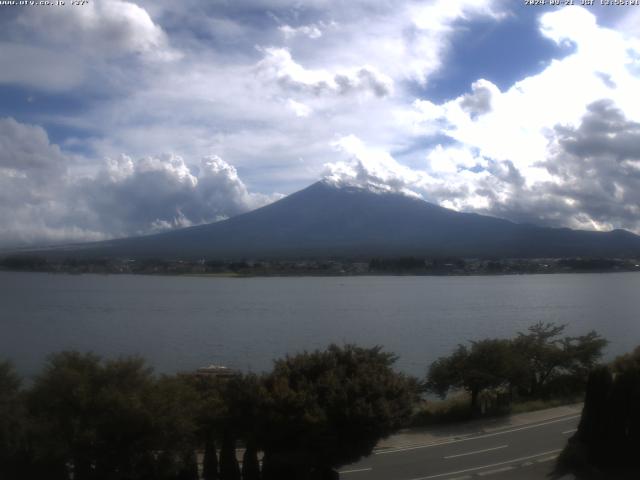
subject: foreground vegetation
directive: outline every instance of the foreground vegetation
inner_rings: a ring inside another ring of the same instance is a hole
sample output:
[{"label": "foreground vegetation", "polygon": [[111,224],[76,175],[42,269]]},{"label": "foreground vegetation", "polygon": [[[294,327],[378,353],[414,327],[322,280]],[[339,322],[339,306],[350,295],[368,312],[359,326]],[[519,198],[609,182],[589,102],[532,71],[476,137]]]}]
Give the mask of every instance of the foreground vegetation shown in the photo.
[{"label": "foreground vegetation", "polygon": [[[607,342],[594,331],[578,337],[564,336],[565,326],[539,323],[510,339],[486,339],[461,346],[432,364],[423,382],[392,370],[396,357],[380,348],[362,348],[350,345],[286,357],[275,362],[272,371],[261,375],[241,374],[226,376],[187,374],[156,376],[141,358],[104,360],[92,354],[65,351],[51,356],[40,374],[26,388],[10,364],[0,362],[0,478],[66,480],[156,479],[161,480],[302,480],[338,478],[335,469],[369,455],[380,439],[403,427],[464,420],[526,408],[543,407],[580,398],[589,379],[587,402],[581,432],[599,432],[605,420],[618,428],[606,434],[617,436],[622,425],[603,415],[598,408],[621,412],[617,405],[638,401],[640,351],[618,360],[614,367],[615,381],[598,363]],[[427,400],[419,394],[430,391],[447,398],[444,402]],[[581,445],[591,445],[592,433],[581,433]],[[622,392],[633,391],[632,397],[615,396]],[[617,394],[602,394],[607,388]]]},{"label": "foreground vegetation", "polygon": [[640,398],[640,346],[632,353],[618,357],[612,364],[594,369],[589,376],[583,412],[577,432],[569,441],[558,462],[558,474],[569,472],[576,474],[578,478],[603,480],[612,479],[636,479],[640,478]]},{"label": "foreground vegetation", "polygon": [[[332,468],[353,462],[370,453],[380,439],[407,423],[417,392],[415,381],[391,369],[395,357],[379,348],[365,349],[349,345],[343,347],[331,346],[326,350],[292,356],[276,361],[272,372],[263,376],[239,375],[229,378],[192,375],[154,376],[142,360],[135,358],[104,361],[94,355],[66,352],[53,355],[31,387],[21,390],[19,379],[9,364],[0,364],[0,478],[61,480],[154,479],[194,480],[199,478],[196,452],[202,452],[203,479],[246,480],[328,479],[337,476]],[[242,471],[236,458],[236,446],[244,446]],[[261,470],[258,461],[258,451],[263,452]]]}]

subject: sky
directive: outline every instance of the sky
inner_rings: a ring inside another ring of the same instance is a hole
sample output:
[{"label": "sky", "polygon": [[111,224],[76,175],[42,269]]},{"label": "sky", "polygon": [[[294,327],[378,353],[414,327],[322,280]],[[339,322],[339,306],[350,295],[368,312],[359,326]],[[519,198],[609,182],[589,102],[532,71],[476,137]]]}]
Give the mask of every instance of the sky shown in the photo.
[{"label": "sky", "polygon": [[322,179],[332,183],[407,194],[456,210],[491,215],[523,223],[594,230],[624,229],[640,232],[640,5],[563,5],[528,5],[518,0],[142,0],[94,0],[79,2],[66,1],[64,5],[0,5],[0,247],[97,240],[150,233],[221,220],[269,203]]}]

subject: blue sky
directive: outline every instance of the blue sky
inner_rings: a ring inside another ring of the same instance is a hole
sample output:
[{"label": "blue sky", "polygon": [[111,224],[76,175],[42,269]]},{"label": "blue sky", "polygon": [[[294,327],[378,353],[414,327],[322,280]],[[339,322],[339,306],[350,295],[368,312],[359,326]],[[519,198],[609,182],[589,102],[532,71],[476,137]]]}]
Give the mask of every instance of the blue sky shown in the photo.
[{"label": "blue sky", "polygon": [[640,7],[525,6],[523,2],[500,0],[417,1],[409,0],[221,0],[151,1],[96,0],[84,6],[18,7],[0,6],[0,220],[0,246],[101,239],[146,233],[219,220],[266,204],[323,178],[331,182],[416,196],[447,207],[547,225],[600,230],[623,227],[640,233],[640,103],[636,100],[640,79]]}]

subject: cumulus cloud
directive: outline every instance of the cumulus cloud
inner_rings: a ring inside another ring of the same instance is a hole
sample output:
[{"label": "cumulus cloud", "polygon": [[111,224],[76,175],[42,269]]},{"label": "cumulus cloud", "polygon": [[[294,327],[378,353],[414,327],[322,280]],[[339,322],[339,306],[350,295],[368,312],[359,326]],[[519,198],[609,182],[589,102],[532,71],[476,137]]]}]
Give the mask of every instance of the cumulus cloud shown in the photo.
[{"label": "cumulus cloud", "polygon": [[409,196],[420,197],[420,194],[411,189],[420,186],[422,174],[398,163],[388,152],[368,147],[357,137],[350,135],[339,139],[333,143],[336,150],[346,156],[345,160],[325,164],[324,180],[338,186],[350,186],[382,192],[402,193]]},{"label": "cumulus cloud", "polygon": [[556,137],[552,145],[552,155],[545,163],[546,167],[560,182],[542,185],[537,188],[545,194],[564,199],[583,224],[585,220],[598,228],[616,226],[638,231],[640,227],[640,123],[628,120],[617,106],[610,100],[601,100],[589,105],[588,110],[578,127],[557,126],[555,130]]},{"label": "cumulus cloud", "polygon": [[56,145],[51,143],[46,133],[41,127],[19,123],[12,118],[0,119],[0,223],[4,226],[0,235],[0,246],[65,241],[97,240],[122,236],[145,234],[168,229],[217,221],[256,208],[279,198],[278,194],[264,195],[249,192],[234,167],[215,155],[204,157],[197,166],[189,166],[182,157],[171,154],[134,159],[125,155],[105,160],[97,173],[81,174],[72,167],[73,161]]},{"label": "cumulus cloud", "polygon": [[264,57],[257,65],[258,75],[276,81],[285,90],[291,90],[297,92],[309,92],[315,95],[332,94],[344,95],[361,92],[370,93],[377,97],[384,97],[390,95],[393,91],[393,80],[372,66],[362,66],[354,69],[337,72],[332,72],[322,69],[307,69],[294,61],[289,50],[282,48],[265,48]]},{"label": "cumulus cloud", "polygon": [[575,45],[575,51],[561,60],[555,60],[541,72],[517,82],[504,93],[488,80],[480,79],[472,85],[471,92],[441,104],[436,104],[427,100],[419,100],[414,103],[415,112],[427,132],[433,132],[434,125],[440,126],[442,132],[458,143],[474,148],[483,156],[500,162],[509,161],[521,172],[529,186],[537,182],[551,180],[550,172],[540,164],[549,156],[548,147],[555,124],[577,125],[585,111],[586,106],[602,98],[610,98],[630,119],[640,119],[640,105],[628,101],[640,87],[640,79],[627,68],[633,59],[637,42],[630,41],[620,33],[598,26],[592,13],[580,6],[546,13],[540,17],[540,31],[557,43],[569,42]]},{"label": "cumulus cloud", "polygon": [[626,118],[621,110],[608,98],[590,104],[578,125],[556,125],[549,135],[548,155],[538,166],[547,173],[547,179],[531,182],[512,161],[475,157],[463,147],[436,147],[428,157],[437,174],[431,178],[430,193],[437,192],[435,199],[443,205],[460,210],[474,211],[522,222],[596,230],[624,228],[640,233],[640,164],[640,124]]},{"label": "cumulus cloud", "polygon": [[65,45],[98,55],[120,55],[126,53],[140,53],[157,55],[161,57],[167,55],[167,38],[163,30],[153,22],[146,10],[131,2],[120,0],[95,0],[79,8],[74,6],[54,8],[25,8],[15,22],[29,31],[32,38],[36,37],[50,44]]},{"label": "cumulus cloud", "polygon": [[66,224],[68,211],[65,195],[65,187],[68,181],[67,172],[70,161],[61,151],[58,146],[50,143],[47,133],[39,126],[19,123],[12,118],[0,119],[0,223],[2,227],[0,234],[0,245],[22,244],[39,240],[93,238],[91,234],[83,235],[79,228]]},{"label": "cumulus cloud", "polygon": [[[103,94],[117,82],[125,80],[116,62],[132,57],[139,61],[158,63],[180,59],[181,53],[170,46],[167,35],[161,27],[152,20],[147,11],[134,3],[122,0],[94,0],[82,6],[67,5],[50,8],[20,8],[16,16],[7,27],[6,40],[0,42],[0,62],[8,67],[0,70],[0,83],[31,87],[46,92],[68,92],[73,89],[104,89]],[[129,65],[129,76],[134,73]]]},{"label": "cumulus cloud", "polygon": [[238,176],[235,168],[216,156],[209,156],[202,159],[198,168],[190,168],[180,156],[164,155],[157,157],[146,157],[135,160],[125,155],[113,159],[108,159],[103,168],[95,177],[80,182],[78,187],[87,203],[88,209],[96,218],[96,222],[113,235],[123,236],[217,221],[255,208],[269,202],[270,197],[250,193]]},{"label": "cumulus cloud", "polygon": [[500,93],[499,89],[492,83],[484,79],[480,79],[472,84],[470,93],[463,95],[460,102],[460,108],[469,114],[474,119],[478,116],[485,114],[491,111],[492,107],[492,98]]},{"label": "cumulus cloud", "polygon": [[291,39],[301,35],[307,37],[311,39],[319,39],[322,35],[322,31],[320,27],[314,24],[309,25],[304,25],[297,27],[293,27],[289,25],[283,25],[279,27],[279,31],[283,34],[286,39]]},{"label": "cumulus cloud", "polygon": [[13,175],[23,175],[44,172],[48,175],[52,172],[59,172],[66,169],[67,161],[57,145],[50,144],[48,136],[44,129],[38,126],[19,123],[12,118],[0,118],[0,168],[6,172],[13,172]]}]

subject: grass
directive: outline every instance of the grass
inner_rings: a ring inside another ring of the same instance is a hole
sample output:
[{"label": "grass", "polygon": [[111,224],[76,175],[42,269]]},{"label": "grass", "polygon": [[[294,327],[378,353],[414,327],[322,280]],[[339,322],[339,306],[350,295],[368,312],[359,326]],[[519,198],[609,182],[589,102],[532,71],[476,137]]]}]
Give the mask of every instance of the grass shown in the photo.
[{"label": "grass", "polygon": [[539,399],[516,402],[512,404],[510,413],[514,414],[530,412],[540,410],[579,403],[583,401],[584,397],[583,395],[575,396],[554,398],[550,399]]},{"label": "grass", "polygon": [[415,412],[410,422],[410,427],[422,427],[434,425],[467,421],[472,418],[472,412],[470,406],[470,396],[465,392],[461,392],[449,396],[445,399],[436,401],[426,400],[420,403]]},{"label": "grass", "polygon": [[445,400],[424,400],[417,406],[408,426],[413,427],[423,427],[468,421],[472,419],[492,417],[529,412],[583,402],[583,395],[570,396],[546,399],[523,400],[512,403],[509,409],[486,414],[481,417],[474,415],[470,407],[470,395],[465,392],[459,392],[448,396]]}]

